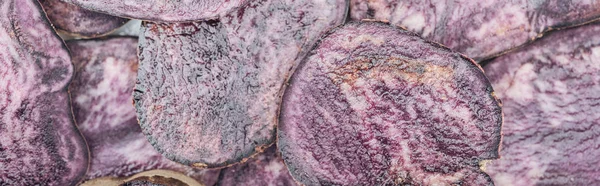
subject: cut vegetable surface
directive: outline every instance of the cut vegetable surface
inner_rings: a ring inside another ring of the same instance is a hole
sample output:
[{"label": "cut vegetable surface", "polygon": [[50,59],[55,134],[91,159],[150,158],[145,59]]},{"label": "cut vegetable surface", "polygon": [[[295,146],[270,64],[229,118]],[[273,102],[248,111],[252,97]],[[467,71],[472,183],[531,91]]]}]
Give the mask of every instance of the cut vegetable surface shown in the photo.
[{"label": "cut vegetable surface", "polygon": [[144,22],[140,39],[140,67],[134,97],[138,118],[143,131],[148,137],[152,145],[165,156],[177,162],[198,167],[220,167],[239,162],[262,150],[274,142],[278,113],[285,82],[294,68],[321,35],[344,21],[347,2],[342,0],[329,1],[313,0],[253,0],[245,7],[219,20],[203,22],[168,24]]},{"label": "cut vegetable surface", "polygon": [[587,0],[520,0],[516,1],[494,0],[482,1],[460,0],[431,0],[427,1],[417,0],[352,0],[351,7],[352,18],[357,20],[364,19],[387,20],[392,24],[402,26],[421,35],[426,38],[443,44],[453,49],[477,60],[487,59],[539,37],[548,30],[578,25],[596,19],[600,19],[600,2]]},{"label": "cut vegetable surface", "polygon": [[120,0],[61,0],[89,10],[100,12],[115,16],[131,18],[145,20],[163,22],[184,22],[204,20],[219,18],[227,13],[235,10],[245,4],[249,0],[187,0],[183,1],[147,0],[130,0],[126,1]]},{"label": "cut vegetable surface", "polygon": [[105,35],[118,28],[127,22],[127,19],[108,15],[83,9],[77,6],[66,3],[59,0],[39,0],[47,14],[48,18],[56,28],[66,32],[69,34],[81,37],[95,37]]},{"label": "cut vegetable surface", "polygon": [[482,160],[494,159],[498,157],[502,116],[500,104],[494,96],[492,88],[479,66],[473,61],[448,49],[427,41],[407,31],[379,22],[352,22],[332,32],[311,52],[292,77],[283,99],[278,137],[278,145],[284,160],[294,178],[305,185],[445,185],[457,184],[464,185],[492,185],[490,178],[479,167]]},{"label": "cut vegetable surface", "polygon": [[555,32],[528,46],[491,61],[485,68],[486,72],[495,88],[498,96],[503,101],[506,121],[503,130],[504,135],[500,154],[502,158],[489,164],[486,168],[497,185],[600,185],[600,102],[600,23],[571,29]]},{"label": "cut vegetable surface", "polygon": [[91,161],[90,168],[85,179],[91,179],[104,176],[119,177],[129,176],[139,172],[155,169],[164,169],[178,171],[193,177],[208,185],[213,185],[218,175],[218,170],[201,170],[178,164],[164,157],[153,148],[142,133],[135,116],[135,110],[132,103],[132,94],[138,67],[137,46],[137,39],[128,37],[114,37],[109,39],[89,40],[75,40],[67,43],[72,55],[72,60],[75,65],[75,75],[69,87],[75,118],[82,133],[86,139],[90,148]]},{"label": "cut vegetable surface", "polygon": [[298,185],[293,179],[285,166],[283,161],[280,156],[275,145],[267,149],[262,153],[244,163],[234,165],[234,166],[226,168],[221,171],[217,185],[220,186],[255,185],[284,186],[293,186]]},{"label": "cut vegetable surface", "polygon": [[36,0],[2,0],[0,4],[0,155],[0,185],[76,185],[88,169],[88,150],[84,140],[75,125],[73,120],[66,87],[72,76],[73,67],[67,50],[63,42],[56,34],[46,19],[41,7]]},{"label": "cut vegetable surface", "polygon": [[117,178],[100,178],[91,180],[83,183],[81,186],[213,186],[208,184],[202,184],[191,178],[184,175],[180,173],[166,170],[152,170],[139,173],[129,177]]}]

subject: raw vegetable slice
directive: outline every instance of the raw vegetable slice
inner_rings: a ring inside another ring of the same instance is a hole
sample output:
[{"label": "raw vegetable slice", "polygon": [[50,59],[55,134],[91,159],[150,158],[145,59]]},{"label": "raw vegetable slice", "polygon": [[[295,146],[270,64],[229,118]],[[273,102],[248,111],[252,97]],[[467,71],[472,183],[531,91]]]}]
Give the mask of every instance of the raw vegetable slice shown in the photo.
[{"label": "raw vegetable slice", "polygon": [[298,62],[322,34],[344,21],[347,2],[340,0],[331,1],[311,0],[253,0],[245,7],[219,20],[203,22],[168,24],[144,22],[140,39],[140,67],[134,97],[137,114],[142,130],[148,137],[152,145],[167,158],[183,164],[199,167],[220,167],[239,162],[262,150],[274,142],[279,106],[284,87],[284,83]]},{"label": "raw vegetable slice", "polygon": [[180,173],[167,170],[152,170],[139,173],[129,177],[119,178],[99,178],[85,182],[81,186],[212,186],[199,183],[195,180]]},{"label": "raw vegetable slice", "polygon": [[100,12],[115,16],[131,18],[151,21],[164,22],[184,22],[204,20],[218,18],[230,12],[235,10],[248,2],[248,0],[189,0],[183,1],[147,0],[130,0],[126,1],[120,0],[61,0],[70,3],[92,11]]},{"label": "raw vegetable slice", "polygon": [[206,185],[213,185],[218,175],[218,170],[204,170],[196,169],[176,163],[164,157],[153,148],[142,133],[135,116],[135,110],[132,103],[132,94],[138,67],[137,46],[138,42],[137,38],[125,37],[113,37],[108,39],[88,40],[75,40],[67,43],[72,55],[72,60],[75,65],[75,75],[69,87],[72,99],[73,111],[80,130],[86,139],[90,148],[91,164],[85,179],[91,179],[108,176],[115,177],[127,177],[139,172],[156,169],[166,169],[181,172],[195,178],[199,181],[207,181]]},{"label": "raw vegetable slice", "polygon": [[481,161],[498,158],[502,113],[500,104],[494,96],[492,88],[479,66],[473,61],[444,47],[427,41],[407,31],[379,22],[352,22],[332,32],[311,52],[292,77],[283,99],[278,137],[278,147],[294,179],[306,185],[491,185],[491,180],[479,167]]},{"label": "raw vegetable slice", "polygon": [[39,0],[42,6],[47,14],[48,18],[57,29],[67,32],[68,34],[87,38],[105,35],[115,30],[127,22],[128,20],[124,18],[116,17],[83,9],[77,6],[66,3],[59,0]]},{"label": "raw vegetable slice", "polygon": [[441,43],[478,61],[493,57],[530,41],[540,36],[549,30],[579,25],[600,18],[600,2],[585,0],[542,0],[528,1],[522,0],[516,1],[494,0],[482,1],[460,0],[436,0],[432,1],[410,0],[352,0],[351,8],[352,18],[357,20],[364,19],[386,20],[393,24],[405,27],[428,39]]},{"label": "raw vegetable slice", "polygon": [[506,118],[503,130],[504,135],[500,154],[502,158],[489,164],[487,170],[497,185],[600,185],[600,177],[600,104],[600,23],[554,32],[528,46],[495,59],[484,68],[497,92],[498,97],[502,99]]},{"label": "raw vegetable slice", "polygon": [[46,19],[44,13],[36,0],[2,0],[0,4],[0,155],[0,185],[76,185],[85,173],[88,166],[88,150],[84,140],[74,124],[66,87],[72,76],[73,67],[67,50],[63,42],[56,34]]},{"label": "raw vegetable slice", "polygon": [[255,185],[266,185],[289,186],[293,186],[298,185],[290,175],[279,154],[275,145],[267,149],[262,153],[244,163],[234,165],[234,166],[226,168],[221,171],[217,185],[220,186]]}]

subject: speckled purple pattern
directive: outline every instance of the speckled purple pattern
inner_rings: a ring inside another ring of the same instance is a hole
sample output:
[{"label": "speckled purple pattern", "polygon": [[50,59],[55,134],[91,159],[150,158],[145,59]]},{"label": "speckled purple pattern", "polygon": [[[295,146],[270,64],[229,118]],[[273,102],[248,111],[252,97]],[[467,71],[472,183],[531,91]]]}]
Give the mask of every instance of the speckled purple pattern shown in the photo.
[{"label": "speckled purple pattern", "polygon": [[63,42],[55,33],[46,19],[40,6],[36,0],[2,0],[0,4],[0,177],[0,185],[55,185],[59,186],[74,185],[80,181],[88,166],[88,150],[84,140],[74,124],[73,120],[66,87],[71,78],[73,69],[69,55]]},{"label": "speckled purple pattern", "polygon": [[421,35],[426,38],[443,44],[453,49],[477,60],[486,59],[521,45],[538,37],[547,30],[577,25],[591,20],[600,18],[600,1],[594,0],[518,0],[514,1],[498,0],[475,1],[469,0],[352,0],[351,7],[351,18],[356,19],[366,19],[387,20],[393,24],[402,26]]},{"label": "speckled purple pattern", "polygon": [[531,45],[497,58],[485,67],[486,72],[503,102],[506,120],[503,129],[503,139],[500,159],[489,164],[486,169],[497,185],[600,185],[600,124],[600,22],[572,29],[554,32]]},{"label": "speckled purple pattern", "polygon": [[279,154],[275,145],[273,145],[262,153],[251,159],[246,162],[229,167],[222,170],[219,177],[218,186],[232,186],[245,185],[268,186],[294,186],[298,185],[292,178]]},{"label": "speckled purple pattern", "polygon": [[284,84],[294,68],[321,35],[344,21],[347,2],[343,0],[326,1],[316,0],[252,0],[247,6],[219,20],[204,22],[173,24],[144,23],[140,37],[140,68],[134,94],[135,105],[142,130],[148,137],[152,145],[165,156],[177,162],[198,167],[220,167],[239,162],[262,150],[274,142],[279,107],[284,88]]},{"label": "speckled purple pattern", "polygon": [[218,176],[218,170],[204,170],[196,169],[173,162],[165,158],[153,148],[142,133],[135,117],[135,110],[132,103],[132,94],[138,67],[137,46],[138,42],[137,38],[123,37],[114,37],[109,39],[91,40],[75,40],[67,43],[71,53],[76,72],[72,82],[69,87],[75,118],[82,133],[86,139],[90,148],[91,161],[90,168],[85,179],[92,179],[105,176],[120,177],[129,176],[146,170],[161,169],[172,170],[184,173],[208,185],[214,184]]},{"label": "speckled purple pattern", "polygon": [[66,3],[59,0],[39,0],[47,15],[49,20],[56,28],[64,31],[70,34],[82,37],[98,37],[107,34],[125,24],[128,20],[128,19],[112,16],[83,9],[77,6]]},{"label": "speckled purple pattern", "polygon": [[502,113],[500,105],[493,93],[492,87],[477,64],[461,55],[425,40],[407,31],[380,22],[351,22],[329,34],[308,56],[292,77],[283,99],[278,134],[278,146],[291,173],[297,181],[307,185],[473,185],[493,185],[490,178],[479,168],[481,161],[498,158]]},{"label": "speckled purple pattern", "polygon": [[61,0],[70,3],[92,11],[100,12],[115,16],[160,22],[183,22],[207,20],[218,18],[246,4],[249,0],[167,0],[117,0]]}]

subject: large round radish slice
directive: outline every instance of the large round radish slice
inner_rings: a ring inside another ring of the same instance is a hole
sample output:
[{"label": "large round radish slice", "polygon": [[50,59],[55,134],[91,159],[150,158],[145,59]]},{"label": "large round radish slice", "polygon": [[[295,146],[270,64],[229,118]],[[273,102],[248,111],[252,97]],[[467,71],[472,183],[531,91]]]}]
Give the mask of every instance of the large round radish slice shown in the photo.
[{"label": "large round radish slice", "polygon": [[63,42],[56,34],[46,19],[44,13],[36,0],[2,0],[0,4],[0,155],[0,185],[76,185],[88,169],[88,150],[85,142],[75,125],[73,119],[66,87],[72,76],[73,67],[67,50]]},{"label": "large round radish slice", "polygon": [[292,77],[283,99],[278,136],[278,145],[287,166],[296,180],[307,185],[386,185],[390,184],[413,185],[492,185],[490,178],[478,168],[483,160],[494,159],[498,157],[502,116],[501,106],[494,96],[492,88],[479,66],[462,55],[434,43],[429,42],[409,32],[383,23],[371,22],[360,23],[354,22],[333,31],[311,52]]},{"label": "large round radish slice", "polygon": [[239,162],[261,151],[275,141],[275,130],[277,123],[278,111],[286,80],[298,63],[321,35],[344,21],[346,9],[346,2],[342,0],[327,1],[317,0],[254,0],[248,6],[219,20],[200,22],[169,24],[147,22],[143,23],[139,46],[140,56],[140,65],[134,97],[137,114],[142,130],[148,137],[152,145],[166,157],[180,163],[200,167],[220,167]]},{"label": "large round radish slice", "polygon": [[500,154],[502,158],[488,165],[487,170],[497,185],[600,185],[600,95],[600,23],[589,25],[553,33],[528,46],[500,57],[490,62],[485,68],[486,72],[497,91],[497,96],[503,100],[506,121],[503,130],[503,140]]},{"label": "large round radish slice", "polygon": [[[130,0],[126,1],[120,0],[61,0],[89,10],[100,12],[115,16],[131,18],[145,20],[163,22],[184,22],[204,20],[218,18],[246,4],[249,0],[167,0]],[[247,6],[256,6],[256,2],[255,3]]]},{"label": "large round radish slice", "polygon": [[138,67],[137,47],[138,43],[137,38],[123,37],[113,37],[108,39],[88,40],[74,40],[66,43],[72,54],[72,60],[75,66],[75,75],[69,87],[75,119],[90,148],[90,167],[85,179],[92,179],[105,176],[118,177],[130,176],[139,172],[156,169],[172,170],[184,173],[208,185],[213,185],[218,175],[218,170],[202,170],[179,164],[164,157],[154,149],[143,134],[135,116],[135,111],[132,101],[132,94]]},{"label": "large round radish slice", "polygon": [[431,1],[413,0],[352,0],[351,9],[351,17],[356,20],[365,19],[386,20],[392,24],[401,26],[419,34],[423,37],[443,44],[476,60],[485,60],[504,53],[509,50],[529,42],[541,36],[549,30],[580,25],[591,21],[600,19],[600,5],[598,1],[582,0],[521,0],[517,1],[495,0],[478,1],[466,0],[435,0]]},{"label": "large round radish slice", "polygon": [[39,0],[47,14],[48,18],[57,29],[64,31],[68,34],[76,36],[89,38],[90,37],[96,37],[108,34],[121,26],[127,22],[127,19],[108,15],[83,9],[77,6],[66,3],[59,0]]}]

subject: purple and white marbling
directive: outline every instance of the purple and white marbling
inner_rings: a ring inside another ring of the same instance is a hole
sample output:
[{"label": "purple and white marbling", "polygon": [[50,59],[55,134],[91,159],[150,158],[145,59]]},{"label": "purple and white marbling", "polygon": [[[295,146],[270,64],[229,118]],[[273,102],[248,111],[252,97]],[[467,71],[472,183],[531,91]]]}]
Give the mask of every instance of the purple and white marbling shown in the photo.
[{"label": "purple and white marbling", "polygon": [[497,185],[600,185],[600,111],[600,24],[596,23],[571,29],[553,32],[528,46],[499,57],[490,62],[485,68],[487,74],[504,106],[505,120],[503,127],[503,140],[500,154],[501,158],[487,165],[486,169]]},{"label": "purple and white marbling", "polygon": [[490,0],[483,1],[462,0],[351,0],[351,17],[356,20],[365,19],[386,20],[395,25],[399,25],[417,33],[427,39],[438,42],[479,61],[493,57],[530,41],[542,35],[547,30],[577,25],[600,18],[600,1],[594,0]]},{"label": "purple and white marbling", "polygon": [[91,179],[108,176],[115,177],[125,177],[144,171],[156,169],[163,169],[181,172],[190,176],[207,185],[213,185],[218,176],[218,170],[201,170],[179,164],[165,158],[153,148],[141,131],[135,116],[135,110],[132,103],[132,93],[138,68],[137,47],[137,39],[129,37],[113,37],[108,39],[90,40],[75,40],[67,43],[71,53],[76,72],[69,89],[72,99],[73,111],[80,130],[86,139],[90,149],[91,163],[85,179]]},{"label": "purple and white marbling", "polygon": [[73,68],[68,52],[63,42],[56,34],[54,30],[48,22],[37,0],[2,0],[0,4],[0,185],[75,185],[80,181],[88,167],[88,149],[73,120],[66,87],[72,76]]}]

